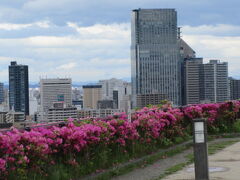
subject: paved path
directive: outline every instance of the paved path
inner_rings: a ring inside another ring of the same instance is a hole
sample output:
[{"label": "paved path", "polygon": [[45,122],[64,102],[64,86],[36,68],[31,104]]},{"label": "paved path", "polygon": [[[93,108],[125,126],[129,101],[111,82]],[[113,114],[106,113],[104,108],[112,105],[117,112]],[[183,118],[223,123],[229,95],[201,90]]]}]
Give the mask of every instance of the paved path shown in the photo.
[{"label": "paved path", "polygon": [[[187,160],[186,155],[191,154],[192,154],[193,151],[191,147],[190,149],[186,150],[183,152],[168,158],[159,160],[153,164],[146,167],[136,169],[129,173],[116,177],[112,178],[112,180],[152,180],[156,179],[162,174],[169,168],[175,165],[186,162]],[[231,163],[240,163],[240,142],[238,144],[231,146],[223,151],[219,152],[224,153],[228,152],[229,154],[230,155],[221,154],[218,156],[222,157],[217,161],[213,161],[216,163],[227,163],[229,160],[231,165]],[[186,172],[186,167],[184,170],[167,178],[164,179],[168,180],[194,180],[193,172]],[[209,144],[213,144],[219,142],[234,140],[238,140],[240,141],[240,138],[224,138],[222,139],[217,139],[213,141],[209,142]],[[240,164],[238,164],[237,168],[239,173],[239,178],[235,179],[224,179],[227,180],[240,180]],[[212,164],[214,163],[210,162],[210,166],[222,167],[223,166]],[[235,157],[234,156],[235,152],[239,156],[234,159],[230,158],[231,156]],[[214,155],[209,157],[209,161],[212,161],[212,158],[216,156]],[[233,150],[227,150],[233,146]],[[217,155],[220,153],[215,154]],[[218,179],[221,180],[223,179]]]},{"label": "paved path", "polygon": [[[168,158],[162,162],[156,164],[155,162],[154,165],[155,166],[147,166],[146,168],[149,169],[151,169],[147,172],[143,171],[142,173],[143,175],[144,173],[146,178],[149,177],[149,173],[151,172],[151,176],[155,177],[154,174],[155,174],[157,178],[159,174],[159,172],[154,169],[159,166],[158,170],[160,170],[162,174],[165,170],[165,166],[170,168],[175,161],[179,162],[182,161],[180,160],[185,161],[185,157],[184,156],[193,151],[188,150],[186,153],[185,151],[183,155],[179,154],[176,158],[172,160],[171,157]],[[154,155],[155,154],[151,154],[144,156],[134,160],[121,164],[120,164],[117,166],[109,169],[105,171],[106,172],[110,172],[116,168],[120,168],[133,164],[137,163],[142,162],[146,159]],[[112,178],[113,179],[121,179],[125,178],[128,179],[128,176],[131,177],[131,173],[135,175],[132,175],[132,179],[136,179],[137,180],[143,177],[141,176],[140,178],[139,175],[140,175],[142,170],[145,170],[145,168],[141,168],[137,168],[131,172],[121,176]],[[166,149],[161,149],[155,153],[165,153],[169,151],[173,150],[180,147],[187,146],[191,145],[192,141],[190,139],[189,141],[170,147]],[[95,180],[104,173],[103,171],[103,173],[94,173],[87,176],[82,179],[83,180]]]},{"label": "paved path", "polygon": [[146,167],[141,168],[133,170],[133,171],[124,175],[113,178],[111,179],[116,180],[150,180],[155,179],[165,172],[165,170],[173,166],[174,165],[184,162],[187,160],[185,156],[193,152],[191,147],[190,149],[186,150],[183,152],[168,158],[160,160],[153,164]]},{"label": "paved path", "polygon": [[[239,180],[240,178],[240,142],[238,142],[213,155],[209,156],[210,180]],[[182,170],[176,173],[165,178],[163,179],[166,180],[194,180],[195,178],[194,174],[193,163]]]}]

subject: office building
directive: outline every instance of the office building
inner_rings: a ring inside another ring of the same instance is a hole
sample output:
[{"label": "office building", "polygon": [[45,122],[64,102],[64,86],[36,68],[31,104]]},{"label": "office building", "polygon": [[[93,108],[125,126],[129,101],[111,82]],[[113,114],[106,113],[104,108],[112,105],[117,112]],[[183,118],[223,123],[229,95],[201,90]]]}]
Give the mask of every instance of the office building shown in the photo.
[{"label": "office building", "polygon": [[12,111],[9,111],[6,115],[6,123],[20,123],[25,121],[25,116],[24,112],[17,112],[10,110]]},{"label": "office building", "polygon": [[50,107],[51,108],[52,108],[54,103],[56,102],[60,102],[64,103],[66,107],[70,106],[71,108],[72,104],[72,80],[69,78],[57,78],[53,79],[41,79],[40,82],[40,87],[41,107],[41,111],[46,115]]},{"label": "office building", "polygon": [[48,122],[63,121],[69,119],[67,118],[71,118],[76,119],[77,117],[77,108],[72,106],[70,107],[68,106],[67,108],[66,105],[62,102],[57,102],[52,105],[54,106],[50,108],[49,107],[47,116]]},{"label": "office building", "polygon": [[102,85],[86,85],[84,86],[83,87],[83,108],[86,109],[97,109],[97,102],[101,100],[102,100]]},{"label": "office building", "polygon": [[228,72],[228,63],[226,62],[221,62],[218,60],[210,60],[209,63],[203,64],[200,67],[200,101],[203,103],[209,103],[207,102],[216,103],[223,102],[230,99],[229,95],[229,91]]},{"label": "office building", "polygon": [[0,105],[0,112],[9,111],[9,108],[7,104],[5,104],[5,102],[1,104]]},{"label": "office building", "polygon": [[1,105],[4,101],[4,84],[2,83],[0,83],[0,103]]},{"label": "office building", "polygon": [[114,90],[112,91],[113,97],[113,108],[118,109],[119,107],[119,90]]},{"label": "office building", "polygon": [[13,61],[15,62],[11,62],[11,64],[9,67],[9,107],[10,109],[15,111],[16,112],[22,112],[26,115],[29,115],[29,85],[28,70],[28,66],[26,65],[18,65],[17,62]]},{"label": "office building", "polygon": [[113,96],[113,92],[116,90],[118,91],[122,88],[123,90],[124,83],[127,83],[124,81],[119,79],[113,78],[112,79],[102,80],[100,80],[98,84],[102,86],[102,98],[108,100],[112,100],[114,95]]},{"label": "office building", "polygon": [[6,116],[7,112],[1,111],[0,112],[0,124],[5,123],[6,123]]},{"label": "office building", "polygon": [[86,118],[96,118],[94,117],[101,118],[105,118],[105,117],[121,113],[123,112],[123,110],[117,109],[84,109],[82,110],[78,110],[77,113],[77,119]]},{"label": "office building", "polygon": [[74,100],[74,101],[82,99],[82,96],[80,88],[76,88],[76,87],[72,89],[72,100]]},{"label": "office building", "polygon": [[162,103],[160,102],[167,99],[166,95],[162,94],[140,94],[142,95],[137,95],[137,106],[135,107],[140,108],[141,108],[145,107],[149,105],[158,105]]},{"label": "office building", "polygon": [[83,107],[83,100],[81,99],[79,100],[72,100],[72,105],[76,107],[78,108],[76,109],[82,109]]},{"label": "office building", "polygon": [[111,79],[105,80],[101,80],[100,79],[99,84],[102,85],[102,99],[105,100],[113,100],[113,108],[116,109],[121,109],[125,111],[126,112],[129,108],[130,99],[131,91],[131,83],[118,79],[113,78]]},{"label": "office building", "polygon": [[180,105],[182,100],[181,99],[181,67],[182,61],[180,53],[180,45],[179,41],[180,37],[180,32],[177,26],[177,12],[173,9],[138,9],[132,11],[132,21],[131,61],[133,106],[136,106],[136,95],[157,94],[161,94],[165,96],[176,105]]},{"label": "office building", "polygon": [[179,40],[180,50],[180,54],[182,58],[182,59],[186,59],[195,58],[196,57],[196,53],[184,40],[180,38]]},{"label": "office building", "polygon": [[183,95],[183,103],[184,105],[191,104],[199,104],[200,102],[200,67],[203,63],[203,59],[201,58],[187,58],[185,59],[184,60],[184,71],[183,76],[184,74],[183,81],[184,88],[183,90],[184,94]]},{"label": "office building", "polygon": [[99,100],[97,103],[97,109],[114,109],[114,101],[112,100]]},{"label": "office building", "polygon": [[229,79],[230,89],[230,98],[231,100],[235,100],[240,99],[240,81],[239,79],[235,79],[230,77]]},{"label": "office building", "polygon": [[123,112],[130,113],[131,109],[131,99],[132,87],[131,83],[127,82],[125,82],[124,81],[123,86],[122,96],[120,96],[119,105],[119,109],[123,109],[125,111]]}]

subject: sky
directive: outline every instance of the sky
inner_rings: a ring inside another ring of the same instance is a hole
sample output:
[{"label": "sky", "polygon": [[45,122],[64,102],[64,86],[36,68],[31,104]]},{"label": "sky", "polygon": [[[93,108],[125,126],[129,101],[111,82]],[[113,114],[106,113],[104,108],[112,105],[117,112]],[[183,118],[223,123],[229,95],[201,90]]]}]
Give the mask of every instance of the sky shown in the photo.
[{"label": "sky", "polygon": [[32,83],[38,83],[40,78],[72,77],[73,82],[82,82],[97,81],[101,79],[117,78],[122,79],[130,79],[131,74],[130,59],[130,51],[131,31],[130,26],[131,10],[141,8],[175,8],[178,14],[178,26],[182,27],[182,37],[196,52],[198,57],[202,57],[207,61],[210,59],[218,59],[229,63],[229,75],[240,79],[240,15],[239,10],[240,4],[240,0],[127,0],[45,0],[0,0],[0,81],[4,82],[8,82],[8,66],[11,61],[16,61],[20,64],[25,64],[29,66],[29,81]]}]

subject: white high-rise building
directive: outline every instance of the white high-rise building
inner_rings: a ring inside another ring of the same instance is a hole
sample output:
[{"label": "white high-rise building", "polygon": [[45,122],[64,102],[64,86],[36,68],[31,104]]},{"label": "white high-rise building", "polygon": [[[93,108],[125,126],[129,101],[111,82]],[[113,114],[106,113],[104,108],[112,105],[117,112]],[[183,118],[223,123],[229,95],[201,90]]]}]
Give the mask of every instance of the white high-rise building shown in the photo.
[{"label": "white high-rise building", "polygon": [[46,115],[49,109],[50,108],[54,106],[52,105],[56,102],[62,102],[64,103],[66,107],[68,107],[72,106],[72,80],[69,78],[57,78],[55,79],[41,79],[40,82],[40,86],[41,106],[41,111]]},{"label": "white high-rise building", "polygon": [[129,104],[131,92],[131,83],[118,79],[112,78],[113,79],[105,80],[101,80],[100,79],[99,84],[102,85],[102,99],[105,100],[113,100],[114,104],[114,109],[119,109],[127,111],[129,107],[128,108]]}]

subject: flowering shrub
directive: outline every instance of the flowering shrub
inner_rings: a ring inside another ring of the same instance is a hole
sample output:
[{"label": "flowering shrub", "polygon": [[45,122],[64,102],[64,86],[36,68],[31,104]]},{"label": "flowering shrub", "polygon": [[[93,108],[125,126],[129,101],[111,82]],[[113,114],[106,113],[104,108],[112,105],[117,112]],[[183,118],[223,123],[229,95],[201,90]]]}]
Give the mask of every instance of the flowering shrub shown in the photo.
[{"label": "flowering shrub", "polygon": [[230,102],[215,104],[206,104],[194,105],[182,108],[173,108],[169,105],[156,107],[153,106],[136,111],[132,116],[131,122],[124,113],[114,116],[110,116],[106,118],[101,118],[87,119],[79,121],[70,119],[66,126],[60,127],[56,126],[42,127],[33,127],[30,131],[26,131],[15,129],[4,133],[0,133],[0,178],[5,179],[13,174],[21,179],[26,179],[32,172],[40,174],[44,177],[49,175],[48,166],[53,166],[60,163],[70,167],[79,168],[80,175],[92,172],[100,168],[104,168],[121,161],[123,159],[116,160],[116,156],[122,156],[130,158],[136,157],[139,154],[143,154],[165,145],[169,145],[175,142],[178,137],[184,139],[188,134],[187,128],[192,127],[191,122],[193,118],[206,118],[208,124],[209,132],[212,133],[226,132],[232,130],[233,125],[239,117],[240,101],[230,101]]}]

